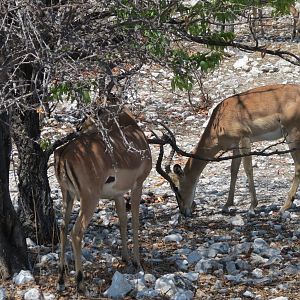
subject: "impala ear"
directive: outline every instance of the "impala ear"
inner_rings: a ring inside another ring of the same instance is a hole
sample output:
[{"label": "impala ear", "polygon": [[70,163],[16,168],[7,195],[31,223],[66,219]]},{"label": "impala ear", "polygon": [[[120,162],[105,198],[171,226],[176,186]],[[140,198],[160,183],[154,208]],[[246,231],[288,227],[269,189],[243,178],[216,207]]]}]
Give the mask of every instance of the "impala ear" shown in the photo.
[{"label": "impala ear", "polygon": [[173,167],[173,171],[176,175],[181,176],[183,176],[184,173],[180,165],[179,164],[175,164]]}]

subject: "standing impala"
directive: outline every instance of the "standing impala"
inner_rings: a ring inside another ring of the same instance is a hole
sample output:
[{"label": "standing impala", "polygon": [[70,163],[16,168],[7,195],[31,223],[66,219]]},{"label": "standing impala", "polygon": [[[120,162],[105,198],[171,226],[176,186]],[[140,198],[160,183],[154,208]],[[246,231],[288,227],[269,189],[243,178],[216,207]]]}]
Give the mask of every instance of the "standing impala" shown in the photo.
[{"label": "standing impala", "polygon": [[[282,212],[291,207],[293,201],[300,182],[300,86],[295,84],[279,84],[260,87],[230,97],[222,101],[214,110],[207,126],[194,151],[195,154],[207,159],[213,159],[221,151],[233,150],[233,155],[244,154],[251,152],[251,143],[257,141],[278,139],[284,137],[290,149],[297,148],[299,151],[292,151],[291,153],[295,166],[295,172],[291,188],[288,194],[288,197],[281,209]],[[173,167],[173,173],[169,174],[173,181],[173,187],[179,206],[181,213],[187,216],[191,216],[196,186],[200,175],[208,162],[207,161],[189,158],[183,170],[178,164]],[[258,203],[257,200],[253,177],[252,159],[250,155],[243,157],[244,168],[248,179],[251,198],[251,203],[250,210],[254,210]],[[232,159],[231,170],[231,179],[228,199],[223,209],[228,211],[228,207],[233,205],[234,193],[238,171],[241,163],[241,158]]]},{"label": "standing impala", "polygon": [[105,131],[98,131],[89,118],[83,123],[81,135],[55,151],[55,172],[62,191],[63,199],[63,221],[61,227],[60,273],[58,281],[58,290],[64,290],[64,260],[66,245],[67,228],[75,198],[80,201],[80,211],[71,233],[72,242],[75,260],[77,287],[79,291],[83,291],[83,279],[81,257],[81,244],[84,233],[91,219],[98,202],[99,198],[114,199],[120,223],[120,230],[122,242],[122,260],[129,261],[127,242],[127,216],[123,194],[131,189],[131,200],[133,243],[133,261],[136,265],[140,265],[138,240],[139,218],[139,207],[143,183],[150,171],[152,166],[151,153],[146,138],[128,110],[124,109],[118,116],[118,122],[108,120]]}]

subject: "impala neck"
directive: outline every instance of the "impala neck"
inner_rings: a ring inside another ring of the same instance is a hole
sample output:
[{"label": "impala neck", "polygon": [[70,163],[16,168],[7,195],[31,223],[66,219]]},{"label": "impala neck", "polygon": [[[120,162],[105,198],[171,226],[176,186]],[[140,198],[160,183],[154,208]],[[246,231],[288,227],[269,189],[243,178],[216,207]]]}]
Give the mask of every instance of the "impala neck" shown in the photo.
[{"label": "impala neck", "polygon": [[[184,171],[186,182],[195,183],[198,179],[206,165],[210,162],[209,161],[191,158],[189,158],[184,168]],[[205,159],[213,159],[215,156],[219,151],[219,147],[215,145],[214,144],[209,137],[206,137],[207,135],[205,131],[204,133],[198,144],[194,150],[193,153]]]}]

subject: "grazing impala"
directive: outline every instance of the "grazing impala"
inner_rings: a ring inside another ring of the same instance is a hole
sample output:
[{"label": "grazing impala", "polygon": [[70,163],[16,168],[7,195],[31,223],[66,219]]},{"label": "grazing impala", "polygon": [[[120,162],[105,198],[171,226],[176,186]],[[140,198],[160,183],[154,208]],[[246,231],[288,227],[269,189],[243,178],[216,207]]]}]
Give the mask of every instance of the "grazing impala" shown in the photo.
[{"label": "grazing impala", "polygon": [[117,122],[111,120],[107,122],[105,131],[98,131],[89,118],[83,123],[81,135],[59,148],[55,152],[55,172],[62,191],[63,199],[63,221],[61,227],[60,273],[58,281],[58,290],[64,290],[64,260],[66,245],[67,228],[75,198],[80,201],[80,211],[71,233],[72,242],[75,260],[77,287],[79,291],[83,291],[83,279],[81,257],[81,244],[84,233],[91,219],[98,202],[99,198],[114,199],[120,223],[120,230],[122,242],[122,260],[129,261],[127,242],[127,216],[123,194],[131,189],[131,200],[133,243],[133,261],[136,265],[140,265],[138,240],[139,218],[139,207],[143,183],[150,171],[152,166],[151,153],[146,138],[128,110],[124,108],[118,116]]},{"label": "grazing impala", "polygon": [[[280,84],[260,87],[230,97],[222,101],[214,110],[207,126],[194,151],[195,154],[207,159],[213,159],[221,151],[233,150],[233,154],[246,154],[250,152],[252,142],[266,140],[273,140],[284,137],[290,149],[296,148],[300,149],[300,85],[292,84]],[[178,164],[173,167],[173,171],[169,174],[173,181],[171,185],[175,193],[181,213],[186,216],[190,216],[192,212],[196,186],[200,175],[207,163],[207,161],[189,158],[183,170]],[[300,150],[291,153],[295,166],[295,172],[291,188],[289,192],[288,197],[281,209],[281,213],[291,206],[300,182]],[[251,203],[250,210],[254,210],[257,205],[257,200],[253,177],[252,159],[250,155],[243,157],[244,168],[248,179],[251,198]],[[232,159],[231,170],[231,179],[228,199],[223,209],[228,211],[228,207],[233,205],[234,193],[237,176],[241,161],[241,158]]]}]

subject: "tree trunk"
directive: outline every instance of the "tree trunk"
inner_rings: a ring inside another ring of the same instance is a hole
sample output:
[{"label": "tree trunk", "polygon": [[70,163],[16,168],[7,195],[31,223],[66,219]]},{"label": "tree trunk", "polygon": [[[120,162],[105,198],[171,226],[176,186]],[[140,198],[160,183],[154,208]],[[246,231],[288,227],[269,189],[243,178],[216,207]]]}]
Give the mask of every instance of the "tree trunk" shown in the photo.
[{"label": "tree trunk", "polygon": [[19,216],[25,231],[26,235],[39,244],[56,244],[58,240],[58,230],[53,207],[53,203],[50,197],[50,188],[47,173],[47,169],[48,157],[45,155],[37,141],[40,135],[38,113],[32,109],[24,112],[19,112],[15,111],[13,118],[13,137],[17,147],[19,156],[18,178],[19,182],[18,186],[19,192]]},{"label": "tree trunk", "polygon": [[9,191],[9,171],[10,159],[11,145],[9,129],[9,119],[6,112],[2,112],[0,115],[0,278],[7,278],[16,272],[18,272],[22,269],[28,269],[28,260],[26,243],[21,226],[11,201]]}]

